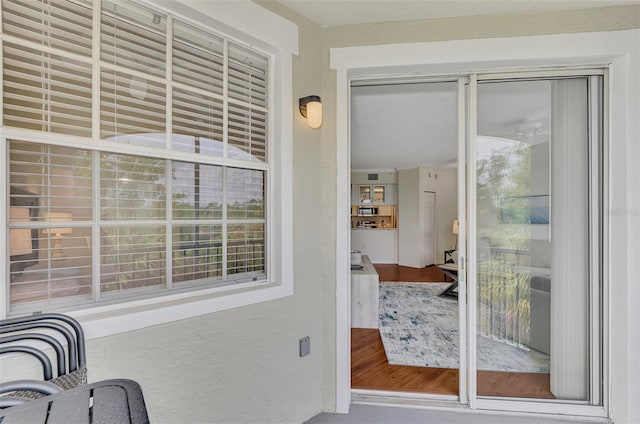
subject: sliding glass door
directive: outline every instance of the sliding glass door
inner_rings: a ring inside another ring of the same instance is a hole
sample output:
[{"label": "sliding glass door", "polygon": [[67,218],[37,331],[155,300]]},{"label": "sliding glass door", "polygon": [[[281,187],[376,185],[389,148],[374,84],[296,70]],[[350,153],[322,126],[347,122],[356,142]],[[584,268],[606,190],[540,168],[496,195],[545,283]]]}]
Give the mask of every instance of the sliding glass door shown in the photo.
[{"label": "sliding glass door", "polygon": [[603,232],[601,207],[603,203],[601,118],[602,114],[602,76],[587,76],[479,79],[475,93],[471,94],[477,115],[475,137],[470,137],[470,193],[468,213],[470,235],[468,284],[474,284],[470,300],[475,297],[474,308],[470,308],[476,333],[470,351],[475,353],[477,398],[526,398],[545,399],[551,402],[570,401],[578,405],[602,405],[602,324],[601,251]]}]

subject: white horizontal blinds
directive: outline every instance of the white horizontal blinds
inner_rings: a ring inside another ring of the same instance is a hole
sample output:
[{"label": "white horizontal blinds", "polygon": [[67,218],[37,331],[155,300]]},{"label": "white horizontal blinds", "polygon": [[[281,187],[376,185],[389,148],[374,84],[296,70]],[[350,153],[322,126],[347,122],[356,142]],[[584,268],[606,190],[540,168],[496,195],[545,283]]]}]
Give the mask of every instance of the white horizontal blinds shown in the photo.
[{"label": "white horizontal blinds", "polygon": [[[8,41],[3,44],[3,55],[4,125],[49,132],[86,136],[91,136],[91,65],[89,61],[91,54],[91,35],[92,15],[90,5],[69,1],[4,0],[2,14],[3,33],[29,45],[24,45]],[[77,61],[72,55],[85,56],[88,62]]]},{"label": "white horizontal blinds", "polygon": [[3,47],[4,60],[3,75],[4,105],[4,125],[50,132],[86,136],[91,136],[91,65],[45,52],[6,42]]},{"label": "white horizontal blinds", "polygon": [[121,143],[163,148],[166,144],[165,137],[166,120],[165,109],[165,85],[123,72],[112,71],[104,69],[101,73],[101,138]]},{"label": "white horizontal blinds", "polygon": [[236,168],[227,168],[227,184],[228,188],[227,195],[227,218],[232,219],[257,218],[264,218],[264,172],[259,170],[244,169]]},{"label": "white horizontal blinds", "polygon": [[63,298],[74,298],[78,302],[86,302],[91,294],[91,230],[90,226],[92,194],[91,187],[91,160],[86,151],[73,148],[15,141],[9,141],[10,214],[15,217],[9,221],[10,235],[9,245],[10,255],[10,293],[11,303],[16,305],[27,302],[48,302]]},{"label": "white horizontal blinds", "polygon": [[221,280],[223,275],[222,228],[222,224],[209,224],[191,221],[185,221],[173,226],[173,259],[172,274],[174,283],[189,282],[206,279],[208,282]]},{"label": "white horizontal blinds", "polygon": [[[7,230],[10,259],[10,311],[27,312],[46,308],[82,304],[194,285],[221,284],[266,279],[265,248],[265,192],[269,107],[269,57],[219,35],[172,18],[148,5],[130,0],[1,0],[3,125],[51,135],[31,134],[42,139],[41,143],[9,140],[9,201]],[[112,142],[154,148],[158,155],[154,158],[109,152]],[[261,170],[229,168],[230,161],[252,161]],[[99,53],[92,51],[94,25],[100,25]],[[94,227],[99,227],[99,255],[92,255]],[[72,134],[74,146],[83,139],[94,150],[65,146]],[[217,165],[196,162],[203,157],[216,157]],[[93,8],[100,4],[100,22],[93,22]],[[193,154],[190,162],[174,160],[185,152]],[[100,281],[91,283],[95,268],[99,267]],[[171,134],[171,153],[167,148],[167,131]],[[91,138],[97,133],[102,140],[96,144]],[[172,72],[166,74],[169,59]]]},{"label": "white horizontal blinds", "polygon": [[156,11],[147,8],[138,3],[124,0],[114,2],[103,0],[101,15],[101,58],[103,62],[127,68],[136,71],[164,78],[166,62],[166,16]]},{"label": "white horizontal blinds", "polygon": [[265,264],[264,202],[264,171],[234,168],[227,168],[227,216],[228,220],[227,229],[227,271],[228,275],[248,273],[264,273],[266,269]]},{"label": "white horizontal blinds", "polygon": [[165,78],[166,36],[166,17],[158,13],[132,2],[125,1],[114,3],[103,0],[102,5],[101,41],[100,45],[102,65],[100,80],[100,138],[123,143],[163,148],[166,143],[164,135],[166,128],[166,85]]},{"label": "white horizontal blinds", "polygon": [[196,94],[179,88],[173,88],[173,125],[172,146],[174,150],[184,151],[219,157],[223,156],[223,100],[200,93]]},{"label": "white horizontal blinds", "polygon": [[[110,153],[100,153],[100,192],[101,248],[100,255],[101,293],[126,291],[151,286],[165,285],[166,256],[165,235],[166,228],[164,224],[148,224],[149,221],[166,219],[166,167],[164,159],[159,159]],[[128,223],[132,221],[140,221],[136,224]]]},{"label": "white horizontal blinds", "polygon": [[166,234],[164,225],[151,225],[137,224],[132,225],[103,226],[101,230],[100,243],[100,291],[103,297],[108,297],[126,292],[137,291],[152,288],[163,288],[166,283],[166,248],[165,244]]},{"label": "white horizontal blinds", "polygon": [[228,132],[229,158],[266,162],[267,158],[268,86],[268,77],[269,61],[267,57],[230,42],[228,50]]},{"label": "white horizontal blinds", "polygon": [[183,84],[210,94],[223,95],[224,53],[224,43],[222,38],[201,30],[175,19],[173,30],[173,56],[172,60],[173,82]]},{"label": "white horizontal blinds", "polygon": [[195,163],[180,162],[174,161],[172,165],[173,216],[173,220],[192,219],[222,219],[223,198],[222,167]]},{"label": "white horizontal blinds", "polygon": [[264,224],[254,223],[252,224],[229,224],[227,231],[227,272],[230,278],[263,278],[265,271],[265,237]]},{"label": "white horizontal blinds", "polygon": [[224,42],[221,38],[176,20],[174,26],[172,69],[173,88],[172,147],[175,150],[185,151],[221,157],[223,153],[224,116],[223,107],[224,57]]},{"label": "white horizontal blinds", "polygon": [[88,57],[91,58],[92,6],[92,1],[48,0],[2,0],[2,29],[4,34],[14,36],[22,40]]},{"label": "white horizontal blinds", "polygon": [[[103,295],[110,295],[132,290],[136,291],[144,288],[162,286],[166,285],[166,255],[165,236],[166,227],[162,224],[147,224],[148,221],[166,219],[166,182],[165,178],[166,168],[164,159],[159,159],[110,153],[100,153],[100,217],[101,223],[100,238],[100,290]],[[138,224],[127,224],[131,221],[145,221]]]},{"label": "white horizontal blinds", "polygon": [[166,191],[165,160],[140,156],[134,156],[111,153],[100,153],[100,216],[102,221],[110,221],[133,220],[137,221],[162,220],[166,218]]},{"label": "white horizontal blinds", "polygon": [[173,217],[174,221],[173,232],[173,283],[201,280],[207,278],[217,280],[222,278],[222,229],[221,220],[223,212],[223,168],[219,166],[204,165],[198,163],[172,162]]}]

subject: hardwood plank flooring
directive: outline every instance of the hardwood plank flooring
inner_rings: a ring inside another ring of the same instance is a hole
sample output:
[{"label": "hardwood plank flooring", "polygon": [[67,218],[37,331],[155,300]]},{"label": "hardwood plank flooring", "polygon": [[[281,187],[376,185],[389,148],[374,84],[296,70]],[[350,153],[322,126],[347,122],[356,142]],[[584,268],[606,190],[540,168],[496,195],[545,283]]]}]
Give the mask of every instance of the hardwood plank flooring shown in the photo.
[{"label": "hardwood plank flooring", "polygon": [[431,266],[423,268],[415,268],[397,265],[398,264],[373,264],[379,276],[379,281],[393,281],[416,282],[444,282],[446,277],[440,269],[435,266]]},{"label": "hardwood plank flooring", "polygon": [[420,392],[448,395],[458,395],[458,369],[452,369],[403,366],[388,364],[378,329],[367,329],[353,328],[351,332],[351,353],[352,367],[351,372],[352,388],[374,390]]},{"label": "hardwood plank flooring", "polygon": [[[351,333],[352,388],[374,390],[416,392],[451,395],[458,395],[459,378],[457,369],[419,367],[392,365],[388,363],[378,329],[368,329],[352,328]],[[488,371],[478,371],[478,395],[485,396],[542,398],[552,399],[549,383],[549,374]],[[445,281],[445,277],[437,267],[415,268],[405,267],[392,264],[373,264],[379,275],[380,281],[438,282]]]}]

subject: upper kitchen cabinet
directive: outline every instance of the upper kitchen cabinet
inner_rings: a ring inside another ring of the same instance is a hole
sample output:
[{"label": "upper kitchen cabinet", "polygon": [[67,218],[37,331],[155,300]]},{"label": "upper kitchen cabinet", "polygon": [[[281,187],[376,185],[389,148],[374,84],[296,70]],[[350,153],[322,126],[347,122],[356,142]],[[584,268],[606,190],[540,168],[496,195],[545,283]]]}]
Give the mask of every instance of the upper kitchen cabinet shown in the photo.
[{"label": "upper kitchen cabinet", "polygon": [[393,205],[397,204],[397,171],[388,171],[370,172],[354,171],[351,175],[351,187],[352,205]]},{"label": "upper kitchen cabinet", "polygon": [[397,204],[397,184],[364,185],[352,184],[352,205],[365,205],[369,204],[376,205],[393,205]]}]

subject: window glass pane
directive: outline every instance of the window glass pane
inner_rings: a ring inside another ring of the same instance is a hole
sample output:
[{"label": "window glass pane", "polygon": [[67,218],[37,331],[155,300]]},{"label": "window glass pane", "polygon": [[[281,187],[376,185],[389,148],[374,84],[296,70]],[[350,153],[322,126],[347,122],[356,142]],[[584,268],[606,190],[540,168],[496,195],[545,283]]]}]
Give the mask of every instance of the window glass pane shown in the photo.
[{"label": "window glass pane", "polygon": [[227,260],[228,274],[255,273],[265,273],[265,243],[264,224],[231,224],[228,228],[227,253]]},{"label": "window glass pane", "polygon": [[266,112],[245,107],[232,105],[230,103],[229,108],[228,140],[229,144],[228,151],[228,157],[232,159],[236,159],[265,162],[267,161],[267,116]]},{"label": "window glass pane", "polygon": [[[31,244],[36,248],[31,251],[31,257],[26,260],[19,260],[20,256],[16,257],[12,256],[11,265],[10,299],[12,306],[27,303],[46,303],[46,307],[52,307],[52,302],[58,302],[62,304],[75,303],[84,303],[91,299],[92,285],[92,270],[90,250],[91,228],[63,227],[70,224],[72,220],[61,221],[36,231],[38,238]],[[18,252],[26,256],[25,251]],[[59,219],[66,219],[69,217],[59,217]]]},{"label": "window glass pane", "polygon": [[197,223],[185,223],[173,226],[173,279],[174,283],[193,281],[208,279],[220,280],[222,276],[222,226]]},{"label": "window glass pane", "polygon": [[166,215],[166,191],[165,160],[136,156],[102,153],[100,159],[100,215],[102,220],[135,220],[164,219]]},{"label": "window glass pane", "polygon": [[147,146],[164,147],[166,143],[165,131],[166,127],[166,106],[165,85],[138,76],[134,76],[123,72],[117,72],[104,69],[101,74],[101,138],[120,143]]},{"label": "window glass pane", "polygon": [[374,203],[384,203],[385,201],[385,187],[383,186],[374,186]]},{"label": "window glass pane", "polygon": [[197,163],[173,162],[172,167],[173,187],[173,219],[199,219],[222,218],[223,188],[222,167],[218,166],[205,165]]},{"label": "window glass pane", "polygon": [[[587,401],[590,396],[590,375],[589,250],[588,93],[587,78],[549,80],[485,82],[478,85],[477,194],[477,249],[478,395],[506,397],[512,396]],[[526,392],[499,389],[492,384],[494,377],[488,371],[504,373],[505,377],[517,381],[527,377],[529,387]]]},{"label": "window glass pane", "polygon": [[72,214],[72,221],[86,221],[92,218],[91,206],[92,198],[92,161],[89,151],[74,148],[25,142],[10,141],[10,171],[11,201],[15,203],[24,200],[36,200],[30,215],[40,221],[46,221],[47,214],[60,212]]},{"label": "window glass pane", "polygon": [[49,132],[91,137],[92,88],[91,65],[11,43],[5,43],[3,49],[4,58],[3,79],[4,98],[3,102],[4,125]]},{"label": "window glass pane", "polygon": [[100,250],[100,256],[101,278],[100,282],[101,292],[109,294],[157,286],[163,287],[166,282],[166,248],[165,243],[166,235],[164,226],[149,226],[138,225],[134,226],[127,226],[103,227],[101,231]]},{"label": "window glass pane", "polygon": [[268,71],[269,61],[267,57],[245,48],[229,42],[229,97],[234,100],[238,100],[258,107],[267,108],[268,81]]},{"label": "window glass pane", "polygon": [[223,143],[224,125],[222,100],[201,94],[197,94],[174,88],[173,93],[173,129],[172,148],[176,150],[221,157],[223,153]]},{"label": "window glass pane", "polygon": [[[8,139],[7,220],[10,312],[17,313],[64,307],[166,290],[177,287],[250,281],[265,277],[265,187],[268,170],[229,168],[240,161],[267,162],[269,56],[175,18],[170,29],[166,13],[138,0],[26,0],[0,0],[3,107],[3,126],[20,128],[26,139],[38,139],[39,143]],[[98,62],[92,49],[95,24],[100,29]],[[165,72],[171,60],[171,75]],[[124,151],[123,144],[135,146]],[[170,42],[172,55],[167,57]]]},{"label": "window glass pane", "polygon": [[4,33],[26,40],[47,46],[91,57],[92,16],[91,3],[84,5],[69,1],[3,0],[2,27]]},{"label": "window glass pane", "polygon": [[224,42],[221,38],[176,20],[174,24],[173,63],[173,80],[208,92],[223,95],[224,56],[223,51]]},{"label": "window glass pane", "polygon": [[264,218],[264,171],[234,168],[227,168],[227,183],[228,187],[227,200],[228,209],[227,214],[228,218],[232,219],[237,218]]},{"label": "window glass pane", "polygon": [[102,0],[101,50],[101,59],[106,62],[138,71],[162,77],[165,77],[166,61],[166,17],[160,12],[146,8],[139,3],[123,0],[116,2]]}]

